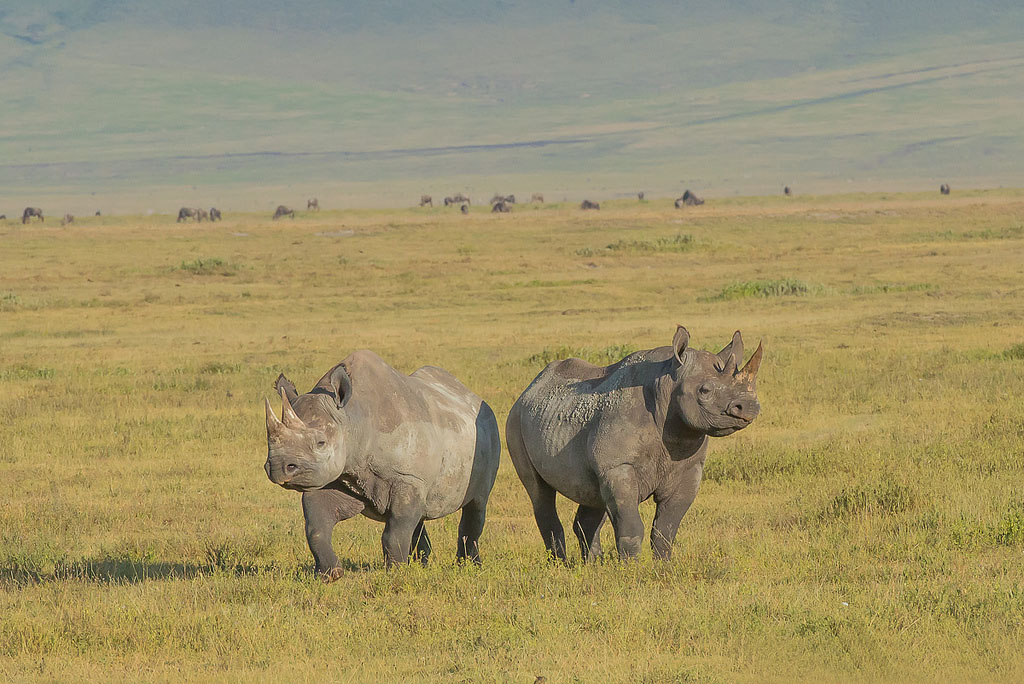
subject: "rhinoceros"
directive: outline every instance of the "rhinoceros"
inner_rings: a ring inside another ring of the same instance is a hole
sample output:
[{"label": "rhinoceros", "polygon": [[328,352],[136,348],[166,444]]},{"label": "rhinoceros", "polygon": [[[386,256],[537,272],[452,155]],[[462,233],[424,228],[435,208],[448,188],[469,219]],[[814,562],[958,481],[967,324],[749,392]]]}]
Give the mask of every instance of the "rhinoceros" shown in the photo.
[{"label": "rhinoceros", "polygon": [[533,381],[512,406],[506,425],[507,448],[517,473],[531,498],[535,519],[550,555],[565,560],[565,537],[555,506],[556,491],[579,504],[573,527],[585,562],[601,557],[600,530],[607,517],[611,517],[620,558],[632,558],[640,552],[644,530],[637,505],[653,496],[657,507],[650,539],[655,558],[669,559],[679,523],[697,494],[710,437],[726,436],[751,424],[760,411],[755,383],[764,348],[760,345],[742,369],[743,342],[739,331],[719,354],[688,348],[689,332],[679,325],[671,346],[636,352],[609,366],[599,367],[576,358],[552,362]]},{"label": "rhinoceros", "polygon": [[499,465],[500,443],[496,419],[490,407],[445,370],[427,365],[407,376],[395,370],[371,351],[356,351],[325,374],[308,393],[299,395],[292,382],[281,374],[274,385],[283,398],[282,419],[278,419],[266,400],[267,455],[265,470],[272,483],[301,492],[306,536],[319,575],[326,581],[336,580],[342,572],[330,542],[334,524],[359,514],[384,523],[382,545],[386,566],[408,561],[413,546],[424,563],[431,550],[423,521],[437,519],[462,509],[456,557],[480,562],[478,541],[484,525],[486,505]]}]

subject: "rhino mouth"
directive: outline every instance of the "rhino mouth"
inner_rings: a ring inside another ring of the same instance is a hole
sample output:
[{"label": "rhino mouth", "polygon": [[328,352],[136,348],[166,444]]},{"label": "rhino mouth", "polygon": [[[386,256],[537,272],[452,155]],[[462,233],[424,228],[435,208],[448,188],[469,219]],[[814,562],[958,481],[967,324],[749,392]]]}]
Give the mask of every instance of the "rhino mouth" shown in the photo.
[{"label": "rhino mouth", "polygon": [[753,422],[753,418],[749,419],[725,415],[721,416],[727,421],[727,424],[713,426],[708,432],[709,435],[716,437],[728,436],[735,432],[743,429],[748,426]]},{"label": "rhino mouth", "polygon": [[286,489],[297,491],[306,491],[317,488],[309,485],[306,481],[310,469],[295,463],[288,463],[282,466],[278,467],[273,466],[269,458],[265,464],[264,468],[269,479],[274,483]]}]

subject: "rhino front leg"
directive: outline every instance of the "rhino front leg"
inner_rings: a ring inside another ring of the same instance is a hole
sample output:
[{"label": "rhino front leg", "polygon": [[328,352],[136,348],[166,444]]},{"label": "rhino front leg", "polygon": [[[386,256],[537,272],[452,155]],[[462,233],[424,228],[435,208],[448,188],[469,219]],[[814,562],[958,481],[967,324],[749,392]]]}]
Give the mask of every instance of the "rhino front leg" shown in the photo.
[{"label": "rhino front leg", "polygon": [[339,578],[342,572],[331,542],[333,528],[338,522],[358,515],[364,508],[364,504],[357,499],[337,490],[329,489],[322,489],[303,493],[302,503],[307,543],[314,557],[316,573],[327,583]]},{"label": "rhino front leg", "polygon": [[606,511],[602,508],[595,508],[580,505],[574,520],[573,529],[580,544],[581,556],[584,562],[592,562],[600,559],[603,554],[600,538],[600,532],[606,518]]},{"label": "rhino front leg", "polygon": [[392,490],[391,506],[385,518],[385,528],[382,537],[382,546],[385,564],[388,568],[397,563],[408,562],[414,534],[424,519],[424,504],[422,495],[412,487],[397,487]]},{"label": "rhino front leg", "polygon": [[681,520],[695,499],[702,477],[702,463],[698,463],[684,474],[672,491],[666,494],[655,492],[656,512],[651,532],[651,545],[654,558],[668,561],[671,557],[673,544]]},{"label": "rhino front leg", "polygon": [[639,490],[635,471],[632,465],[624,464],[605,471],[600,478],[601,494],[604,500],[615,531],[617,550],[621,559],[630,559],[636,557],[641,550],[644,533],[644,526],[639,511]]}]

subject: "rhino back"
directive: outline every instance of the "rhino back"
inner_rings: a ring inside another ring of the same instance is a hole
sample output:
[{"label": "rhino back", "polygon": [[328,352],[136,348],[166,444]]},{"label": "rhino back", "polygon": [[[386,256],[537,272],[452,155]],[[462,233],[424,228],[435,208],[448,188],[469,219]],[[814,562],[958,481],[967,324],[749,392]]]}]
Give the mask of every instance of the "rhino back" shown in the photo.
[{"label": "rhino back", "polygon": [[498,466],[499,448],[489,435],[497,435],[497,427],[489,407],[449,373],[439,368],[425,367],[407,376],[393,369],[371,352],[357,352],[346,359],[353,386],[353,398],[345,410],[352,415],[363,459],[359,459],[367,472],[355,473],[365,479],[378,478],[389,485],[402,481],[421,487],[426,503],[426,516],[433,519],[452,513],[477,494],[489,492]]}]

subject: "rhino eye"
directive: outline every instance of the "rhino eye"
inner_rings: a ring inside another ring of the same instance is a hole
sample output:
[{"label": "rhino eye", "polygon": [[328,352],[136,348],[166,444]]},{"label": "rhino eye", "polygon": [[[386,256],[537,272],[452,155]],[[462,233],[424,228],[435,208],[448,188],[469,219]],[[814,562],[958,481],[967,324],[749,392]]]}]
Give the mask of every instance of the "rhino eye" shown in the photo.
[{"label": "rhino eye", "polygon": [[321,439],[317,440],[316,444],[318,448],[322,448],[322,447],[326,446],[326,441]]},{"label": "rhino eye", "polygon": [[711,387],[707,384],[703,384],[698,388],[698,392],[701,396],[705,397],[711,394]]}]

